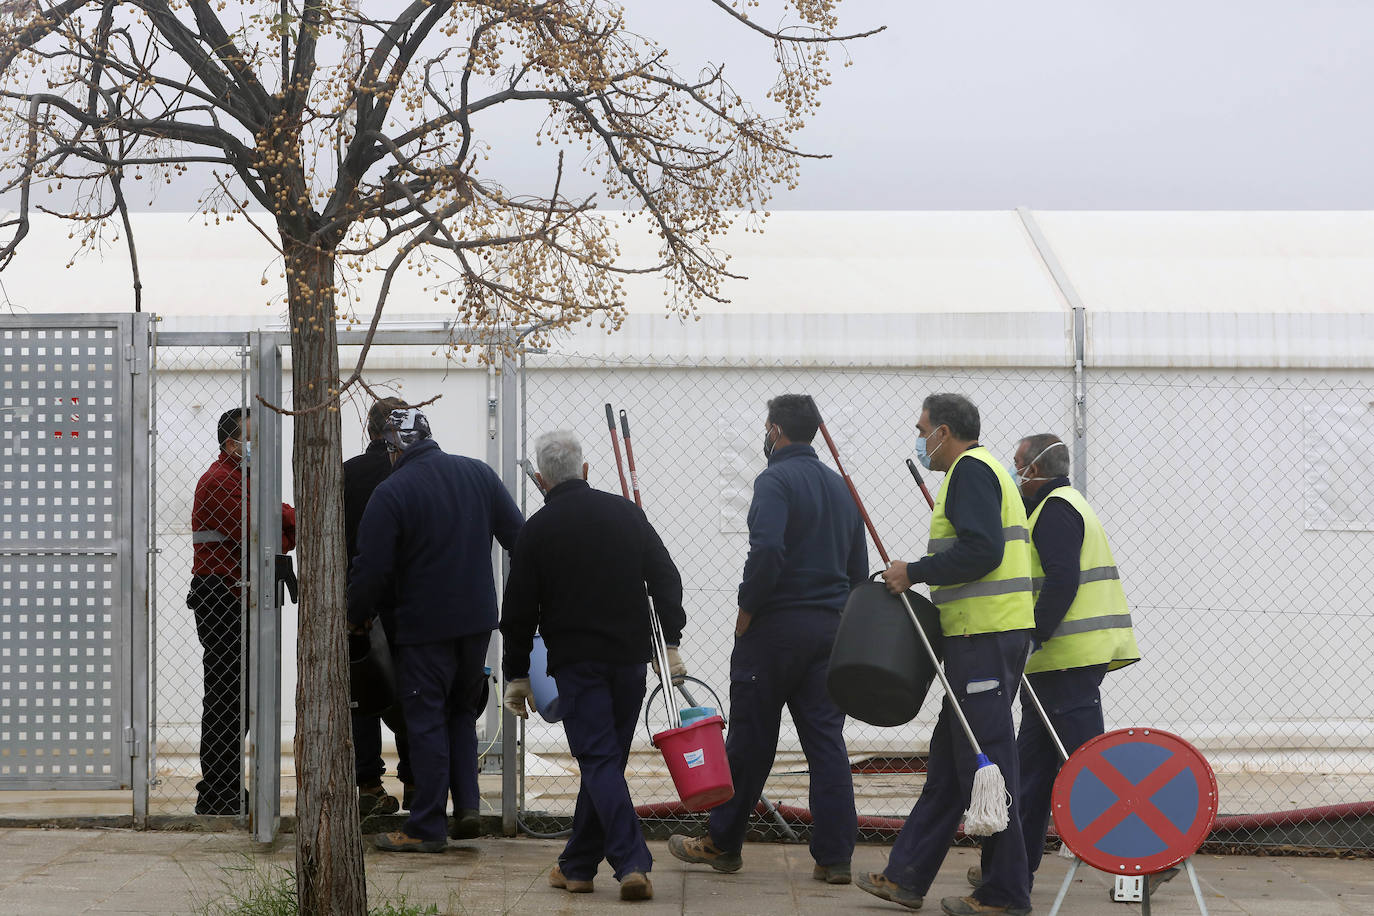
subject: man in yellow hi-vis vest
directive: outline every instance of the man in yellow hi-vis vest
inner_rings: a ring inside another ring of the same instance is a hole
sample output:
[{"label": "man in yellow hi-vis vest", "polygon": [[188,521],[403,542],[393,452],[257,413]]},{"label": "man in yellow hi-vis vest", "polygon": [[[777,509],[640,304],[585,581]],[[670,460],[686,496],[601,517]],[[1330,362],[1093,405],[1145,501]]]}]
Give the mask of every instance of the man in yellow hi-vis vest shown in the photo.
[{"label": "man in yellow hi-vis vest", "polygon": [[[1082,494],[1069,484],[1069,450],[1058,437],[1046,433],[1022,438],[1012,460],[1029,517],[1033,579],[1036,594],[1034,651],[1026,667],[1027,676],[1068,754],[1105,730],[1099,688],[1106,673],[1140,660],[1120,576],[1102,525]],[[1051,791],[1061,763],[1057,748],[1030,701],[1023,695],[1021,726],[1017,741],[1020,771],[1017,791],[1030,880],[1040,864],[1051,807]],[[970,868],[968,878],[975,887],[981,882],[981,867]],[[1156,885],[1171,876],[1167,871],[1156,878]]]},{"label": "man in yellow hi-vis vest", "polygon": [[[961,394],[934,394],[925,399],[917,429],[916,456],[931,470],[947,472],[939,488],[931,522],[927,556],[915,563],[893,562],[883,574],[888,588],[897,594],[915,583],[927,583],[940,613],[946,675],[984,754],[999,767],[1012,790],[1019,784],[1012,707],[1025,663],[1034,621],[1028,528],[1021,496],[1010,474],[979,442],[980,420],[977,408]],[[896,841],[884,872],[860,874],[855,881],[864,891],[909,908],[919,908],[946,855],[969,802],[977,761],[965,735],[944,704],[931,737],[925,787]],[[1021,916],[1030,912],[1029,879],[1019,809],[1013,790],[1008,829],[983,840],[988,857],[987,880],[969,896],[942,899],[942,912],[956,916],[997,913]]]}]

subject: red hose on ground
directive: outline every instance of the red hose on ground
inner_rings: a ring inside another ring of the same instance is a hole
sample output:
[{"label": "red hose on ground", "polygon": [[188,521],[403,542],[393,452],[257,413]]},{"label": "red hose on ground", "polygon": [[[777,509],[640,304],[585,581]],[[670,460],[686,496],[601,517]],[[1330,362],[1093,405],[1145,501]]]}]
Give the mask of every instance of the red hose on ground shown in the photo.
[{"label": "red hose on ground", "polygon": [[[1297,809],[1291,811],[1221,816],[1217,817],[1211,833],[1228,832],[1337,821],[1355,817],[1374,817],[1374,801]],[[866,815],[859,815],[859,829],[871,833],[896,835],[905,823],[905,818]],[[636,807],[636,815],[642,818],[681,818],[692,814],[679,802],[640,805]],[[809,809],[787,805],[776,805],[778,812],[792,824],[811,825],[814,819]],[[760,803],[754,811],[760,816],[768,816],[767,809]]]}]

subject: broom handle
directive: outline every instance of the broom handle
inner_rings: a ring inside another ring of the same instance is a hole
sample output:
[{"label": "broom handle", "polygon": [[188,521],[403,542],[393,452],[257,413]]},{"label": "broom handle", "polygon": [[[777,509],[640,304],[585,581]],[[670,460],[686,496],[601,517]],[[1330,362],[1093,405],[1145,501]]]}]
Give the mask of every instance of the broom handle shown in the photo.
[{"label": "broom handle", "polygon": [[[819,429],[825,440],[838,470],[847,486],[848,490],[856,505],[879,554],[885,565],[890,562],[885,548],[868,514],[852,480],[843,466],[836,446],[823,420],[819,420]],[[812,399],[813,408],[815,406],[814,398]],[[819,411],[817,407],[817,414],[819,419]]]},{"label": "broom handle", "polygon": [[[958,702],[941,664],[905,592],[898,595],[933,665],[945,692],[948,704],[958,719],[975,754],[982,755],[981,748]],[[819,419],[819,409],[811,399],[819,420],[818,426],[830,450],[837,467],[846,483],[866,526],[885,565],[890,564],[890,560],[852,480],[844,470],[837,448],[823,421]]]},{"label": "broom handle", "polygon": [[630,481],[636,505],[642,508],[642,502],[631,439],[627,413],[624,409],[620,409],[619,414],[625,449],[625,454],[630,474]]},{"label": "broom handle", "polygon": [[608,401],[605,405],[605,409],[621,487],[623,497],[630,500],[630,492],[626,481],[612,405]]},{"label": "broom handle", "polygon": [[[1027,676],[1023,670],[1021,681],[1022,687],[1030,698],[1043,723],[1054,742],[1062,761],[1067,761],[1068,755],[1045,709],[1039,699]],[[911,474],[924,496],[929,507],[933,509],[934,505],[932,498],[914,462],[908,457],[906,464]]]}]

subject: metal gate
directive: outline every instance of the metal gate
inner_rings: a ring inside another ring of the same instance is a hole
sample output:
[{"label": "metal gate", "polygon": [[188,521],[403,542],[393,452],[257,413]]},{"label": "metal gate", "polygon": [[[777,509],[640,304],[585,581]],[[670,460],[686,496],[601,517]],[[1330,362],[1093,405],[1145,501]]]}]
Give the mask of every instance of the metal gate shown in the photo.
[{"label": "metal gate", "polygon": [[0,789],[135,789],[135,816],[146,810],[145,741],[147,714],[147,565],[148,319],[143,315],[0,316]]}]

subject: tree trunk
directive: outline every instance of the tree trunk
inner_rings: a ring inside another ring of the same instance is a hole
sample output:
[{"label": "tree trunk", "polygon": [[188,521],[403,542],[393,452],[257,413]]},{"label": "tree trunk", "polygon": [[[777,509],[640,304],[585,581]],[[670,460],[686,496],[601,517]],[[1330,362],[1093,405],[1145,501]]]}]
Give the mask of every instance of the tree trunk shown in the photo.
[{"label": "tree trunk", "polygon": [[346,659],[345,552],[340,415],[336,404],[314,410],[329,399],[340,381],[335,324],[333,253],[283,236],[292,337],[294,408],[293,476],[297,505],[299,580],[295,762],[297,782],[296,858],[299,912],[313,916],[365,916],[367,908],[361,834],[357,812]]}]

